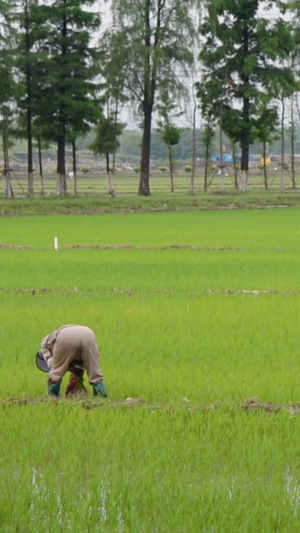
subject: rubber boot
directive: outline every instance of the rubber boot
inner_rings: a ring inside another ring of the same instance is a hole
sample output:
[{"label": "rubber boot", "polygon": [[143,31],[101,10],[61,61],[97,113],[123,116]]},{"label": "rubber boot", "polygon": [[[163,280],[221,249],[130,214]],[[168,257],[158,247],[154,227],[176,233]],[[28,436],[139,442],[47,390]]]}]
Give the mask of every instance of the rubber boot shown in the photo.
[{"label": "rubber boot", "polygon": [[48,383],[48,395],[51,396],[59,397],[60,388],[61,386],[61,382],[53,382],[49,380]]},{"label": "rubber boot", "polygon": [[93,392],[94,396],[101,396],[107,398],[107,392],[103,381],[93,385]]}]

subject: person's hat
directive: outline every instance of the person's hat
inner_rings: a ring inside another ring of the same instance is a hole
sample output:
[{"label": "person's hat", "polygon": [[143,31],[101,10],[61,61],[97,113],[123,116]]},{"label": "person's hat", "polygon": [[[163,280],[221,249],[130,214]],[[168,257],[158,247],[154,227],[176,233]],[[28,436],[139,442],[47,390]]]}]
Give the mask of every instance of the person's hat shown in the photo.
[{"label": "person's hat", "polygon": [[39,369],[44,372],[48,372],[47,373],[51,370],[50,369],[45,359],[44,359],[42,351],[38,351],[36,355],[36,364]]}]

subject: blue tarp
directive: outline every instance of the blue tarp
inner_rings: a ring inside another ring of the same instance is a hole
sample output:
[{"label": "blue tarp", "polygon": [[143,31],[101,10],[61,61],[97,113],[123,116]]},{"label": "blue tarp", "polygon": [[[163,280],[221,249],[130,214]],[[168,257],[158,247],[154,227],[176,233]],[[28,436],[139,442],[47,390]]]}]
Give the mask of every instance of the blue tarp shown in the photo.
[{"label": "blue tarp", "polygon": [[[223,158],[223,163],[233,163],[233,157],[230,155],[224,155]],[[212,160],[214,163],[218,163],[220,161],[220,157],[218,156],[212,156]],[[241,161],[241,155],[237,155],[236,157],[236,161]],[[253,161],[253,156],[249,156],[249,162],[252,161]]]}]

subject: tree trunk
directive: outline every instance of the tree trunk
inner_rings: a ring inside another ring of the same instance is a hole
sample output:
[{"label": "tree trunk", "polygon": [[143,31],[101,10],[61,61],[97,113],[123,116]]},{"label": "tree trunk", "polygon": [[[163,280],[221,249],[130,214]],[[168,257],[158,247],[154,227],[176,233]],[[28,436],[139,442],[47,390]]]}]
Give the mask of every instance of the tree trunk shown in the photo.
[{"label": "tree trunk", "polygon": [[294,98],[292,95],[291,100],[291,169],[292,187],[294,191],[296,189],[295,170],[295,132],[294,111]]},{"label": "tree trunk", "polygon": [[38,144],[38,153],[39,165],[40,183],[40,193],[43,197],[44,193],[44,185],[43,170],[42,159],[41,140],[40,136],[39,134],[37,138]]},{"label": "tree trunk", "polygon": [[240,191],[245,192],[247,191],[248,187],[248,180],[249,158],[249,147],[247,139],[243,139],[242,143],[241,170]]},{"label": "tree trunk", "polygon": [[285,163],[284,158],[285,160],[284,153],[284,149],[285,137],[284,130],[285,110],[284,100],[283,96],[281,100],[282,101],[282,105],[281,126],[281,192],[285,192],[285,178],[284,167]]},{"label": "tree trunk", "polygon": [[[66,124],[64,116],[65,109],[65,105],[63,103],[60,110],[59,123],[59,127],[57,147],[57,172],[58,176],[57,183],[57,195],[61,195],[63,196],[67,195],[67,182],[66,178],[65,157],[66,135]],[[64,10],[62,13],[61,38],[62,38],[61,61],[64,62],[67,54],[67,34],[68,36],[67,24],[68,24],[66,11]],[[65,98],[66,90],[64,84],[60,89],[61,96]],[[63,0],[64,7],[66,8],[67,0]]]},{"label": "tree trunk", "polygon": [[151,133],[152,111],[153,106],[145,103],[144,106],[144,124],[142,142],[141,168],[139,188],[139,195],[146,196],[150,195],[149,173],[150,161],[150,153]]},{"label": "tree trunk", "polygon": [[205,164],[204,177],[204,191],[207,191],[208,189],[208,159],[206,156],[205,160]]},{"label": "tree trunk", "polygon": [[28,194],[31,198],[34,194],[33,189],[33,172],[29,172],[28,170]]},{"label": "tree trunk", "polygon": [[106,156],[106,163],[107,181],[107,190],[108,194],[110,194],[112,193],[111,182],[111,177],[110,164],[110,160],[109,153],[107,153]]},{"label": "tree trunk", "polygon": [[191,179],[190,190],[190,194],[193,195],[195,194],[195,181],[196,161],[196,116],[197,106],[195,98],[194,91],[193,92],[194,105],[193,114],[193,120],[192,141],[192,148],[193,152],[192,161],[192,170]]},{"label": "tree trunk", "polygon": [[27,131],[28,160],[28,195],[32,197],[34,193],[33,188],[33,163],[32,130],[32,112],[31,107],[32,103],[31,86],[31,69],[29,61],[30,48],[29,29],[28,3],[26,0],[25,7],[25,28],[26,36],[25,34],[26,42],[26,79],[27,101],[26,111]]},{"label": "tree trunk", "polygon": [[[244,98],[243,105],[243,118],[245,126],[245,133],[241,145],[242,154],[241,155],[241,175],[240,190],[245,193],[248,189],[248,182],[249,160],[249,140],[247,132],[247,126],[249,129],[249,124],[250,118],[249,120],[250,110],[250,103],[249,98]],[[245,82],[249,80],[245,77]]]},{"label": "tree trunk", "polygon": [[112,166],[113,164],[111,175],[111,196],[115,197],[116,195],[115,178],[115,169],[116,157],[116,153],[114,150],[113,157],[113,161]]},{"label": "tree trunk", "polygon": [[219,134],[220,154],[220,161],[221,181],[221,191],[224,195],[225,190],[224,177],[224,165],[223,160],[224,162],[223,151],[223,138],[222,119],[222,107],[221,105],[220,117]]},{"label": "tree trunk", "polygon": [[[246,96],[246,92],[244,92],[243,101],[242,118],[243,116],[243,135],[241,145],[241,176],[240,189],[242,192],[246,192],[248,188],[249,155],[249,146],[250,124],[250,101],[249,96]],[[249,30],[246,26],[243,29],[243,50],[244,58],[248,57],[249,51]],[[244,87],[249,87],[249,78],[248,69],[245,68],[241,76]]]},{"label": "tree trunk", "polygon": [[67,184],[66,180],[65,159],[65,135],[61,134],[58,139],[57,156],[57,172],[58,176],[57,185],[57,195],[61,195],[63,196],[67,195]]},{"label": "tree trunk", "polygon": [[169,159],[169,171],[170,173],[171,189],[172,194],[174,191],[174,185],[173,168],[172,151],[172,150],[170,143],[168,147]]},{"label": "tree trunk", "polygon": [[207,191],[208,189],[208,168],[209,158],[210,142],[210,138],[208,134],[206,139],[205,146],[205,162],[204,181],[204,191]]},{"label": "tree trunk", "polygon": [[72,139],[72,159],[73,177],[73,181],[74,179],[73,185],[73,189],[74,195],[77,195],[77,173],[76,154],[76,143],[75,139]]},{"label": "tree trunk", "polygon": [[31,112],[29,109],[27,112],[27,125],[28,147],[28,194],[31,198],[34,194],[33,185],[33,153],[32,144],[31,117]]},{"label": "tree trunk", "polygon": [[266,159],[267,155],[266,150],[266,143],[264,140],[263,145],[263,164],[264,178],[265,190],[268,190],[268,181],[267,172]]},{"label": "tree trunk", "polygon": [[8,140],[7,125],[6,123],[4,124],[3,139],[4,171],[4,193],[7,198],[13,198],[13,192],[12,188],[10,174],[9,161]]},{"label": "tree trunk", "polygon": [[238,189],[238,183],[237,170],[236,153],[236,149],[235,144],[236,143],[232,142],[232,155],[233,159],[234,177],[234,183],[235,189],[239,190]]},{"label": "tree trunk", "polygon": [[[115,177],[116,159],[117,141],[117,137],[115,136],[114,142],[114,146],[112,163],[111,184],[111,194],[114,198],[116,194],[115,181]],[[119,114],[118,109],[118,98],[116,98],[116,104],[114,116],[115,131],[117,131],[117,127],[118,115]]]}]

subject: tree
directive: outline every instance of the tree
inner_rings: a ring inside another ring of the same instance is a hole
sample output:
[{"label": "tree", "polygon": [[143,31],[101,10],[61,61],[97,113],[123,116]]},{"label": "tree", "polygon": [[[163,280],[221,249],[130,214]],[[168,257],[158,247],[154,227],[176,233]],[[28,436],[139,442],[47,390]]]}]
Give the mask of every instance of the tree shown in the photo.
[{"label": "tree", "polygon": [[0,0],[0,76],[1,80],[0,89],[0,130],[2,138],[2,142],[4,163],[3,173],[4,177],[4,193],[7,198],[13,197],[13,193],[10,176],[9,153],[9,149],[11,142],[9,139],[15,106],[15,85],[13,77],[13,66],[11,50],[12,50],[12,38],[14,34],[11,24],[10,13],[11,5],[7,2]]},{"label": "tree", "polygon": [[40,27],[34,19],[34,9],[37,5],[37,0],[14,0],[13,5],[13,20],[17,30],[15,44],[14,55],[18,81],[17,90],[17,101],[21,115],[19,122],[19,136],[24,136],[27,140],[27,165],[28,195],[33,197],[33,136],[32,132],[33,114],[33,103],[34,97],[33,93],[35,88],[33,79],[34,75],[34,67],[33,65],[35,60],[34,47]]},{"label": "tree", "polygon": [[[298,86],[297,91],[299,91],[300,69],[300,23],[299,19],[300,13],[300,9],[299,2],[292,1],[287,5],[291,11],[292,19],[291,23],[293,35],[295,42],[295,48],[290,57],[290,61],[291,67],[296,74],[296,78],[298,82]],[[295,166],[295,143],[296,139],[295,130],[296,130],[295,123],[295,108],[294,110],[295,104],[298,112],[298,119],[300,118],[298,102],[297,93],[291,95],[290,126],[291,156],[291,173],[293,189],[296,189]]]},{"label": "tree", "polygon": [[11,173],[9,158],[9,149],[13,143],[9,140],[10,128],[12,121],[12,117],[11,110],[9,105],[1,105],[1,114],[0,129],[2,136],[3,159],[4,161],[3,173],[4,177],[4,193],[7,198],[13,198],[13,191],[11,182],[10,171]]},{"label": "tree", "polygon": [[202,137],[204,143],[205,151],[205,161],[204,184],[204,190],[207,191],[208,189],[208,171],[209,159],[211,155],[211,146],[215,133],[215,124],[214,124],[211,116],[208,116],[206,120],[206,124],[205,124],[203,132]]},{"label": "tree", "polygon": [[290,125],[289,130],[291,149],[291,170],[292,186],[295,191],[296,188],[295,165],[295,151],[296,129],[295,122],[294,103],[294,99],[295,101],[294,95],[292,95],[290,101]]},{"label": "tree", "polygon": [[42,141],[41,135],[37,130],[36,133],[36,145],[38,152],[39,173],[40,179],[40,193],[42,197],[44,194],[44,176],[43,169],[42,152],[42,148],[49,148],[49,144],[48,141]]},{"label": "tree", "polygon": [[43,136],[57,143],[58,194],[63,195],[67,194],[65,155],[67,135],[72,132],[72,136],[85,133],[98,118],[98,104],[96,96],[97,87],[94,81],[99,71],[98,62],[99,55],[96,50],[90,43],[90,32],[96,31],[99,27],[100,21],[99,14],[83,9],[93,4],[93,0],[52,0],[51,4],[38,6],[37,14],[42,24],[47,23],[47,32],[39,39],[38,46],[45,53],[41,58],[38,66],[39,74],[39,104],[36,121],[37,125],[43,132]]},{"label": "tree", "polygon": [[256,122],[256,138],[263,144],[262,159],[263,163],[264,181],[265,189],[268,190],[267,163],[267,143],[271,142],[275,139],[277,135],[278,117],[278,113],[276,108],[272,107],[269,108],[263,105],[259,115],[259,117]]},{"label": "tree", "polygon": [[150,195],[149,172],[152,119],[155,103],[162,90],[175,98],[176,93],[180,84],[178,67],[180,66],[182,72],[188,64],[192,64],[193,56],[191,52],[193,37],[193,27],[189,8],[196,2],[189,0],[112,0],[115,32],[112,37],[111,44],[111,57],[119,56],[120,45],[122,49],[122,64],[125,74],[125,80],[124,87],[134,102],[138,103],[139,109],[143,117],[142,126],[143,130],[141,156],[141,170],[139,188],[139,194],[146,196]]},{"label": "tree", "polygon": [[167,148],[168,152],[169,168],[171,184],[171,192],[174,192],[174,162],[172,150],[172,147],[178,144],[180,139],[180,130],[166,119],[164,123],[161,127],[162,131],[161,138]]},{"label": "tree", "polygon": [[[126,52],[122,47],[122,43],[120,43],[118,34],[109,34],[104,35],[101,39],[101,44],[105,59],[102,66],[101,72],[103,79],[102,89],[103,91],[103,100],[106,104],[107,114],[107,118],[113,116],[115,124],[115,128],[117,128],[118,121],[120,112],[125,103],[128,102],[128,97],[125,93],[124,89],[126,76],[125,62]],[[116,146],[112,152],[113,156],[113,161],[112,168],[115,169]]]},{"label": "tree", "polygon": [[113,116],[106,117],[102,116],[95,129],[95,133],[96,135],[94,141],[90,144],[89,148],[93,151],[94,155],[105,155],[106,159],[106,167],[108,183],[108,193],[114,196],[115,194],[115,188],[111,181],[110,154],[114,154],[120,145],[118,138],[121,134],[124,126],[120,123],[115,122],[115,120]]},{"label": "tree", "polygon": [[191,195],[195,195],[195,182],[196,162],[196,155],[197,151],[196,142],[196,126],[197,110],[198,104],[197,106],[196,89],[194,80],[193,78],[192,91],[192,155],[193,153],[192,160],[192,169],[191,176],[190,191]]},{"label": "tree", "polygon": [[[160,119],[158,123],[159,129],[161,133],[161,139],[164,143],[167,148],[168,154],[169,168],[171,184],[171,192],[174,192],[174,178],[173,174],[174,166],[172,147],[177,145],[180,140],[181,131],[171,122],[171,115],[174,111],[176,106],[174,104],[170,99],[168,93],[163,93],[161,97],[161,101],[158,106],[158,109],[160,113]],[[174,116],[178,116],[179,114]]]},{"label": "tree", "polygon": [[[264,2],[257,0],[209,0],[208,5],[208,13],[201,27],[201,32],[205,37],[205,43],[201,52],[200,56],[205,68],[205,79],[202,92],[205,96],[202,100],[203,109],[209,108],[217,118],[222,106],[222,127],[229,138],[241,146],[241,190],[247,191],[249,156],[249,149],[255,138],[257,121],[261,119],[260,113],[262,99],[265,103],[273,98],[278,90],[277,80],[291,75],[290,69],[284,66],[284,62],[294,45],[294,41],[288,23],[279,15],[276,21],[269,18],[269,12],[263,13]],[[272,0],[268,1],[268,10],[276,7],[279,9],[283,8],[281,1]],[[212,17],[214,24],[210,23]]]}]

